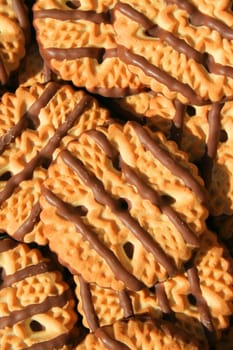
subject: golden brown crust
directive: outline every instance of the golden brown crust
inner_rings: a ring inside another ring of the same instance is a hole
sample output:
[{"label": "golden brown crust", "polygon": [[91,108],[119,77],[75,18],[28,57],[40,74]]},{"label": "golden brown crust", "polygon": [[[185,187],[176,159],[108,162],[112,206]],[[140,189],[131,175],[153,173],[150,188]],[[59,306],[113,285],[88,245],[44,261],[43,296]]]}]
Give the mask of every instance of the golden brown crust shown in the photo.
[{"label": "golden brown crust", "polygon": [[[232,271],[232,261],[228,255],[226,249],[217,242],[216,236],[213,233],[206,231],[202,238],[202,245],[195,258],[194,263],[197,269],[198,273],[201,291],[202,295],[206,301],[212,318],[213,324],[216,330],[221,330],[229,326],[229,318],[232,314],[233,308],[232,310],[233,291],[232,286],[233,282]],[[171,309],[175,312],[182,312],[191,317],[197,318],[201,321],[201,316],[198,309],[198,302],[196,298],[196,302],[189,300],[189,295],[193,293],[190,285],[190,281],[187,275],[180,275],[169,280],[164,283],[166,293],[170,302]]]},{"label": "golden brown crust", "polygon": [[71,86],[52,83],[44,85],[36,84],[30,87],[19,86],[15,94],[8,93],[3,96],[0,106],[0,126],[1,134],[0,145],[1,149],[0,160],[1,171],[0,192],[0,200],[1,206],[0,211],[1,229],[16,239],[31,242],[36,240],[39,244],[44,242],[43,232],[39,218],[40,211],[39,200],[41,185],[46,176],[48,165],[61,147],[85,130],[107,121],[108,111],[99,107],[95,99],[81,91],[75,91]]},{"label": "golden brown crust", "polygon": [[[155,349],[162,350],[167,348],[171,348],[175,350],[197,350],[199,348],[195,341],[187,338],[186,334],[181,334],[179,330],[176,329],[165,322],[146,321],[142,322],[133,319],[126,322],[115,322],[112,327],[107,327],[102,330],[108,334],[111,338],[118,341],[119,349],[124,345],[124,349],[130,350],[137,349],[147,350],[148,349]],[[75,350],[87,350],[92,349],[105,350],[106,347],[102,341],[98,338],[99,330],[95,334],[91,334],[87,335],[83,342]]]},{"label": "golden brown crust", "polygon": [[[72,81],[74,85],[83,87],[92,92],[107,96],[122,96],[140,90],[142,86],[138,78],[128,70],[125,64],[121,61],[117,55],[114,31],[111,22],[111,12],[116,1],[101,1],[95,2],[79,1],[78,5],[69,6],[69,2],[51,0],[51,1],[40,0],[36,2],[33,8],[34,12],[34,24],[36,31],[37,40],[39,44],[41,53],[48,66],[62,79]],[[75,18],[71,18],[75,14],[77,14]]]},{"label": "golden brown crust", "polygon": [[143,122],[151,128],[159,130],[166,134],[167,137],[177,142],[182,150],[188,154],[190,160],[198,165],[202,176],[209,191],[210,199],[209,207],[211,215],[215,216],[224,215],[232,215],[233,205],[233,191],[232,172],[233,166],[231,153],[233,136],[232,112],[233,104],[231,100],[221,104],[210,104],[205,106],[187,105],[180,103],[176,100],[171,100],[160,94],[156,94],[151,91],[128,96],[119,100],[115,101],[115,109],[119,108],[126,119],[130,117],[135,119],[142,123]]},{"label": "golden brown crust", "polygon": [[[19,66],[22,59],[25,55],[26,51],[26,43],[30,35],[30,27],[26,7],[21,0],[15,5],[15,1],[10,1],[0,0],[0,43],[1,41],[0,50],[0,85],[5,85],[8,83],[11,73],[15,71]],[[21,20],[22,16],[24,19],[23,23]]]},{"label": "golden brown crust", "polygon": [[[233,282],[233,173],[232,152],[233,70],[232,57],[233,29],[232,0],[56,0],[0,0],[0,349],[55,350],[92,349],[121,350],[138,349],[219,350],[232,348]],[[217,240],[224,239],[226,247]]]},{"label": "golden brown crust", "polygon": [[[146,288],[137,292],[122,290],[124,291],[118,291],[108,288],[103,288],[92,282],[88,287],[90,291],[92,304],[98,319],[99,326],[102,327],[113,324],[115,322],[134,315],[139,318],[147,317],[156,319],[160,319],[162,315],[161,307],[160,309],[156,295]],[[85,327],[90,328],[88,321],[88,317],[85,313],[85,299],[83,299],[81,288],[82,288],[79,276],[74,276],[76,287],[75,291],[79,301],[78,308],[79,313],[83,316],[83,323]],[[124,307],[124,300],[127,299],[131,308],[131,314],[126,315],[126,311]]]},{"label": "golden brown crust", "polygon": [[202,7],[191,1],[147,1],[125,0],[119,2],[114,13],[115,17],[114,26],[116,33],[116,40],[119,46],[119,56],[127,63],[130,70],[139,76],[142,82],[156,92],[160,92],[170,98],[177,98],[183,102],[201,104],[210,101],[218,101],[227,96],[232,97],[232,65],[231,61],[232,51],[231,41],[233,34],[231,25],[232,19],[232,14],[229,10],[225,11],[228,19],[224,22],[226,16],[221,17],[220,12],[213,13],[213,7],[207,5]]},{"label": "golden brown crust", "polygon": [[[129,123],[124,126],[117,124],[111,124],[108,129],[101,128],[96,132],[88,132],[81,135],[78,142],[71,142],[65,153],[60,153],[57,159],[49,169],[49,176],[45,183],[45,195],[40,199],[43,209],[41,216],[50,247],[74,273],[81,273],[88,282],[96,282],[102,286],[110,286],[114,289],[123,289],[127,279],[123,282],[110,267],[101,248],[98,254],[89,239],[85,239],[87,230],[114,254],[127,271],[148,286],[154,285],[157,280],[165,280],[173,268],[169,262],[173,261],[175,268],[180,269],[183,263],[190,258],[195,244],[196,237],[200,236],[204,230],[207,211],[199,196],[204,194],[201,180],[197,174],[197,170],[192,164],[188,162],[185,154],[180,152],[174,142],[167,142],[161,134],[151,135],[137,124]],[[50,199],[50,190],[58,200],[68,204],[72,207],[85,208],[84,213],[80,212],[80,223],[76,225],[72,219],[56,209],[59,204],[54,200]],[[158,150],[166,150],[164,154],[168,152],[170,160],[164,163],[143,146],[143,142],[137,132],[147,135],[153,146],[158,144]],[[182,174],[184,167],[199,189],[196,193],[180,178],[172,173],[174,169],[169,169],[168,163],[174,164],[174,159]],[[66,153],[82,162],[85,172],[82,179],[66,159]],[[189,229],[194,241],[187,243],[179,231],[183,225]],[[161,199],[170,201],[168,212],[162,210],[155,198],[158,194]],[[139,179],[138,184],[133,187],[127,174],[131,167],[133,173],[132,178]],[[103,139],[116,153],[116,157],[107,155]],[[115,164],[118,160],[122,161],[122,168]],[[182,209],[185,195],[186,211]],[[172,223],[175,213],[177,217],[177,223]],[[122,209],[116,209],[122,202]],[[148,193],[144,199],[144,191]],[[82,221],[85,229],[80,226]],[[140,186],[148,190],[142,190]],[[89,181],[88,172],[91,177]]]},{"label": "golden brown crust", "polygon": [[[17,243],[9,238],[1,239],[0,251],[1,273],[0,296],[1,301],[0,304],[1,315],[0,320],[0,346],[2,350],[8,350],[10,347],[20,349],[30,348],[39,344],[47,350],[47,346],[53,347],[60,349],[67,350],[71,348],[72,340],[72,332],[75,328],[77,320],[77,316],[74,310],[75,302],[71,292],[67,284],[62,280],[62,276],[51,260],[43,257],[38,249],[31,249],[26,245],[21,243]],[[75,330],[78,338],[79,331]]]},{"label": "golden brown crust", "polygon": [[[174,322],[178,328],[185,329],[188,334],[198,340],[204,350],[208,347],[208,341],[211,339],[206,338],[205,330],[209,329],[209,333],[216,334],[216,339],[220,339],[224,331],[228,329],[233,309],[232,308],[233,294],[232,261],[227,252],[226,248],[219,244],[215,236],[212,232],[206,231],[201,238],[201,247],[192,263],[186,272],[173,277],[162,283],[157,284],[153,291],[146,288],[140,291],[136,292],[124,290],[120,292],[107,288],[102,288],[94,283],[87,285],[87,290],[91,294],[88,298],[83,292],[83,283],[81,277],[75,277],[76,287],[76,293],[79,300],[78,310],[83,316],[83,321],[85,326],[92,329],[92,325],[90,322],[90,316],[87,311],[87,305],[91,303],[100,327],[110,325],[119,320],[134,316],[140,319],[152,318],[159,319],[164,315]],[[197,270],[198,282],[194,282],[195,275],[191,276],[189,272],[192,266]],[[199,286],[201,292],[197,293]]]}]

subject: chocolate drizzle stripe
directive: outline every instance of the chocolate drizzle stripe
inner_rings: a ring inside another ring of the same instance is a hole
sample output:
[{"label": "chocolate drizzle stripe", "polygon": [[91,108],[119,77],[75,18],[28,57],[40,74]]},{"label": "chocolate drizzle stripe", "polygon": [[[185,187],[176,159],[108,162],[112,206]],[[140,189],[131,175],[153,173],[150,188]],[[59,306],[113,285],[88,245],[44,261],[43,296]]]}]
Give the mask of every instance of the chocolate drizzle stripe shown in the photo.
[{"label": "chocolate drizzle stripe", "polygon": [[129,18],[141,24],[144,28],[146,32],[144,33],[153,37],[157,37],[162,40],[166,42],[178,51],[185,54],[187,57],[191,58],[200,63],[203,63],[203,55],[198,51],[193,48],[189,45],[183,40],[174,36],[172,33],[163,29],[158,25],[154,24],[151,20],[128,4],[118,3],[115,8],[118,10]]},{"label": "chocolate drizzle stripe", "polygon": [[39,165],[39,158],[40,160],[39,153],[37,156],[33,158],[30,162],[28,162],[26,166],[22,171],[17,174],[12,176],[7,182],[4,188],[0,193],[0,206],[6,200],[13,194],[15,188],[22,182],[26,180],[28,180],[32,178],[33,172],[37,165]]},{"label": "chocolate drizzle stripe", "polygon": [[59,85],[55,83],[51,83],[43,92],[39,98],[31,105],[29,109],[21,118],[16,125],[9,129],[6,134],[1,136],[0,139],[0,154],[4,151],[7,146],[15,140],[17,136],[19,136],[22,131],[27,128],[31,123],[35,128],[39,126],[39,120],[38,116],[41,109],[45,107],[50,100],[55,94],[60,87]]},{"label": "chocolate drizzle stripe", "polygon": [[183,167],[172,158],[166,150],[161,148],[156,142],[156,141],[152,139],[147,131],[141,126],[137,122],[130,121],[129,123],[133,128],[136,134],[140,141],[145,147],[145,148],[151,152],[153,156],[157,159],[166,167],[170,170],[172,174],[180,178],[185,184],[189,188],[193,191],[202,203],[207,203],[207,192],[204,187],[199,184],[188,170]]},{"label": "chocolate drizzle stripe", "polygon": [[52,73],[49,67],[44,60],[43,65],[43,71],[42,69],[44,79],[44,83],[46,83],[52,80]]},{"label": "chocolate drizzle stripe", "polygon": [[54,264],[50,261],[50,262],[43,261],[35,265],[31,265],[24,268],[15,272],[15,273],[11,275],[6,275],[4,272],[2,275],[2,282],[0,282],[0,290],[4,288],[8,287],[15,283],[27,278],[30,277],[37,275],[42,274],[46,272],[55,271],[56,268]]},{"label": "chocolate drizzle stripe", "polygon": [[[136,174],[131,167],[130,167],[120,159],[120,167],[127,181],[133,185],[137,188],[138,192],[142,197],[147,199],[153,204],[159,207],[160,209],[171,221],[182,235],[185,241],[191,244],[196,247],[199,247],[199,242],[197,238],[190,228],[186,224],[183,220],[181,220],[176,212],[168,205],[166,203],[156,192],[156,191],[146,184],[141,177]],[[88,132],[88,133],[102,149],[110,159],[114,162],[119,159],[119,155],[117,151],[113,147],[104,134],[93,130]]]},{"label": "chocolate drizzle stripe", "polygon": [[92,47],[87,47],[83,48],[47,48],[45,49],[45,53],[46,57],[50,60],[55,59],[59,61],[68,60],[73,60],[86,57],[95,59],[99,62],[101,62],[105,53],[105,49],[104,48]]},{"label": "chocolate drizzle stripe", "polygon": [[25,4],[24,6],[23,0],[12,0],[12,5],[18,19],[20,25],[24,32],[26,38],[27,44],[29,44],[31,39],[31,28],[27,12],[26,11]]},{"label": "chocolate drizzle stripe", "polygon": [[221,34],[221,36],[229,40],[233,40],[233,30],[220,20],[216,18],[214,18],[199,11],[194,5],[189,2],[185,0],[167,0],[165,1],[169,4],[175,4],[180,8],[186,11],[190,16],[190,23],[196,26],[206,26],[212,29],[213,30],[215,30]]},{"label": "chocolate drizzle stripe", "polygon": [[82,303],[83,312],[84,312],[88,325],[93,333],[99,338],[100,338],[103,343],[108,349],[113,350],[129,350],[129,348],[114,339],[107,334],[104,329],[99,327],[99,323],[97,315],[93,305],[91,293],[90,286],[89,284],[85,282],[81,275],[78,276],[79,279],[80,287],[80,292]]},{"label": "chocolate drizzle stripe", "polygon": [[118,57],[118,53],[117,48],[112,48],[110,49],[106,49],[103,56],[103,60],[110,58],[114,58]]},{"label": "chocolate drizzle stripe", "polygon": [[23,118],[29,119],[35,128],[39,127],[40,123],[39,117],[38,116],[42,108],[46,107],[46,106],[55,95],[57,92],[61,87],[60,85],[54,82],[51,83],[50,82],[41,95],[31,106],[28,111],[24,114]]},{"label": "chocolate drizzle stripe", "polygon": [[88,326],[93,333],[98,327],[99,329],[99,321],[92,301],[92,297],[90,287],[91,286],[87,283],[85,281],[81,275],[78,275],[79,282],[80,286],[80,293],[82,304],[82,308],[85,315]]},{"label": "chocolate drizzle stripe", "polygon": [[122,308],[124,313],[124,317],[127,318],[134,316],[134,314],[132,302],[130,297],[127,291],[125,290],[123,290],[118,292],[120,304]]},{"label": "chocolate drizzle stripe", "polygon": [[118,2],[115,6],[114,11],[119,11],[126,16],[132,20],[139,23],[147,30],[148,30],[153,27],[154,27],[154,23],[147,17],[140,12],[135,9],[130,5],[126,3],[124,3]]},{"label": "chocolate drizzle stripe", "polygon": [[106,23],[106,24],[111,23],[111,17],[109,12],[102,13],[98,13],[94,11],[71,10],[50,9],[46,9],[48,10],[43,10],[35,11],[34,14],[34,19],[49,18],[55,19],[63,21],[70,20],[83,20],[92,22],[97,24]]},{"label": "chocolate drizzle stripe", "polygon": [[168,44],[173,48],[179,52],[185,54],[185,56],[196,61],[197,62],[205,66],[206,66],[205,62],[204,55],[189,45],[182,39],[176,37],[171,33],[170,32],[163,29],[157,25],[152,26],[154,27],[148,29],[147,32],[150,36],[158,38],[163,41],[164,41]]},{"label": "chocolate drizzle stripe", "polygon": [[113,163],[115,162],[119,163],[121,169],[127,181],[132,184],[137,188],[138,192],[142,197],[147,199],[153,204],[159,207],[160,209],[171,221],[182,235],[185,241],[195,246],[195,247],[199,247],[199,242],[197,238],[190,228],[186,224],[183,220],[180,219],[178,215],[173,209],[173,208],[166,204],[162,197],[157,194],[155,190],[146,184],[141,177],[138,176],[134,170],[130,167],[121,159],[119,160],[120,156],[116,149],[112,145],[108,140],[106,136],[102,133],[94,130],[91,130],[87,132],[95,141],[112,161]]},{"label": "chocolate drizzle stripe", "polygon": [[208,54],[206,56],[206,66],[210,73],[212,73],[218,75],[223,75],[227,77],[233,78],[233,67],[225,65],[223,65],[214,61],[214,57],[212,55]]},{"label": "chocolate drizzle stripe", "polygon": [[67,302],[67,300],[69,300],[71,296],[70,290],[66,290],[62,295],[48,296],[42,303],[38,304],[33,304],[26,306],[21,310],[16,310],[11,312],[9,316],[6,316],[0,317],[0,329],[2,329],[6,327],[10,327],[17,323],[29,318],[37,314],[45,313],[52,308],[57,307],[63,307]]},{"label": "chocolate drizzle stripe", "polygon": [[4,85],[7,83],[8,79],[8,75],[6,70],[2,59],[0,55],[0,82],[3,86]]},{"label": "chocolate drizzle stripe", "polygon": [[210,111],[208,115],[209,129],[209,134],[207,142],[207,155],[213,159],[215,159],[217,153],[217,149],[219,140],[220,128],[221,110],[223,106],[223,104],[218,103],[214,103],[212,106]]},{"label": "chocolate drizzle stripe", "polygon": [[28,162],[23,170],[17,174],[12,176],[7,182],[5,187],[0,193],[0,205],[7,199],[11,196],[14,190],[21,182],[32,178],[33,173],[35,168],[41,164],[45,160],[51,161],[52,155],[54,151],[59,145],[62,138],[66,135],[68,131],[87,108],[89,108],[92,98],[91,96],[85,95],[81,100],[68,115],[66,121],[58,127],[56,131],[47,144],[35,157]]},{"label": "chocolate drizzle stripe", "polygon": [[219,140],[221,124],[220,119],[221,121],[221,110],[223,106],[223,104],[218,103],[214,103],[211,108],[208,115],[209,129],[209,133],[205,153],[200,161],[199,168],[200,166],[200,171],[204,180],[206,187],[209,188],[211,184],[213,164],[216,157]]},{"label": "chocolate drizzle stripe", "polygon": [[170,139],[171,139],[177,143],[179,145],[180,145],[182,137],[183,131],[183,126],[185,114],[185,105],[180,102],[181,101],[175,100],[174,103],[176,111],[172,122],[172,126],[170,132]]},{"label": "chocolate drizzle stripe", "polygon": [[13,235],[14,238],[19,241],[23,241],[24,238],[27,233],[31,232],[36,224],[37,223],[38,223],[40,219],[40,215],[41,209],[39,202],[38,202],[32,207],[31,212],[28,217],[21,226],[17,229]]},{"label": "chocolate drizzle stripe", "polygon": [[113,198],[106,192],[102,183],[97,177],[93,174],[88,171],[80,160],[75,158],[69,151],[65,150],[61,151],[60,155],[66,165],[68,165],[81,179],[81,181],[85,183],[85,185],[91,189],[96,200],[98,202],[109,207],[111,210],[118,218],[134,235],[148,251],[152,253],[155,258],[167,271],[169,275],[173,275],[176,271],[176,268],[174,264],[168,257],[156,241],[151,237],[149,233],[142,228],[136,219],[131,216],[128,210],[122,210],[119,205],[118,201]]},{"label": "chocolate drizzle stripe", "polygon": [[203,296],[202,293],[200,286],[199,276],[198,275],[198,271],[196,267],[192,267],[187,270],[187,272],[188,278],[192,295],[196,298],[197,303],[197,307],[200,314],[200,319],[202,323],[210,332],[214,332],[214,328],[209,308],[206,301]]},{"label": "chocolate drizzle stripe", "polygon": [[215,62],[213,56],[209,54],[200,52],[191,46],[182,39],[178,38],[173,34],[161,28],[160,26],[156,25],[151,21],[144,15],[136,10],[128,4],[122,4],[120,3],[116,5],[116,9],[117,9],[130,18],[135,21],[139,22],[145,29],[147,34],[153,37],[157,37],[161,40],[164,41],[177,51],[184,54],[187,58],[195,60],[198,63],[202,65],[205,69],[211,73],[233,77],[233,67],[223,65]]},{"label": "chocolate drizzle stripe", "polygon": [[114,339],[109,335],[107,333],[103,328],[98,328],[95,332],[95,334],[102,342],[106,347],[107,349],[112,350],[130,350],[130,348],[125,344],[119,341]]},{"label": "chocolate drizzle stripe", "polygon": [[155,287],[156,294],[158,301],[159,306],[164,314],[172,314],[173,312],[171,308],[170,309],[169,301],[167,297],[163,283],[158,283]]},{"label": "chocolate drizzle stripe", "polygon": [[111,269],[115,275],[117,279],[123,281],[128,288],[136,291],[141,289],[143,287],[142,283],[138,280],[129,272],[125,268],[111,250],[106,247],[98,238],[95,232],[91,230],[84,224],[82,220],[77,214],[72,206],[64,202],[52,192],[43,186],[42,187],[42,193],[50,204],[56,207],[57,211],[57,214],[72,222],[75,226],[77,230],[90,244],[95,251],[104,259]]},{"label": "chocolate drizzle stripe", "polygon": [[203,105],[209,102],[203,99],[199,96],[196,93],[189,85],[181,82],[164,71],[150,63],[142,56],[136,54],[127,49],[126,47],[119,45],[118,48],[118,54],[120,59],[127,64],[136,66],[142,70],[145,74],[155,79],[161,83],[166,86],[172,91],[176,91],[186,97],[191,104],[196,105]]},{"label": "chocolate drizzle stripe", "polygon": [[166,204],[162,197],[159,196],[154,189],[149,186],[134,172],[132,168],[122,161],[121,162],[121,167],[124,174],[128,182],[135,186],[142,198],[147,199],[153,204],[159,208],[170,220],[181,234],[184,240],[188,243],[195,246],[195,247],[199,247],[199,242],[196,236],[188,226],[179,216],[172,207]]},{"label": "chocolate drizzle stripe", "polygon": [[0,154],[2,154],[8,145],[14,141],[17,136],[26,128],[27,128],[28,123],[26,119],[22,117],[17,124],[8,130],[5,134],[0,136]]},{"label": "chocolate drizzle stripe", "polygon": [[[89,130],[85,133],[87,134],[92,138],[105,153],[107,157],[109,157],[113,162],[116,161],[118,162],[119,157],[119,153],[109,141],[106,136],[102,133],[93,129],[91,130]],[[115,107],[117,107],[116,105]]]},{"label": "chocolate drizzle stripe", "polygon": [[9,250],[14,249],[19,243],[16,241],[12,239],[5,238],[2,240],[0,240],[0,253],[5,252]]}]

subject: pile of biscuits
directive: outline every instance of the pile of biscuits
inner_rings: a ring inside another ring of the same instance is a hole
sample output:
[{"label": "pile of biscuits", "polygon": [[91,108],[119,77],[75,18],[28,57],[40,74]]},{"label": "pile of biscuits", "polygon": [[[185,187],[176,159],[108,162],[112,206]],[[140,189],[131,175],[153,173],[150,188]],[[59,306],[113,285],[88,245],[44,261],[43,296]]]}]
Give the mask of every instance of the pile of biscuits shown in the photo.
[{"label": "pile of biscuits", "polygon": [[233,350],[233,88],[233,8],[231,0],[72,0],[0,0],[0,350],[222,350]]}]

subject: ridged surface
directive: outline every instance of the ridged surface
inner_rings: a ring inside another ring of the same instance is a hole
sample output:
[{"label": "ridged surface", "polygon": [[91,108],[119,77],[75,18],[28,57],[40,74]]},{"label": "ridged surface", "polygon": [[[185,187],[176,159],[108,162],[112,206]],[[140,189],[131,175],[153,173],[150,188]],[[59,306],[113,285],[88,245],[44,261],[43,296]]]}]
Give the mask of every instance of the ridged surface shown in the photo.
[{"label": "ridged surface", "polygon": [[[30,218],[34,206],[38,204],[41,185],[46,176],[48,163],[49,164],[58,150],[83,131],[106,121],[108,117],[108,112],[104,109],[100,108],[97,103],[92,97],[88,97],[84,92],[74,90],[69,86],[56,85],[50,84],[45,85],[35,84],[31,87],[19,87],[15,94],[7,94],[3,96],[0,106],[0,129],[2,129],[1,146],[3,142],[3,149],[0,155],[1,178],[0,185],[0,195],[1,201],[0,218],[1,222],[0,226],[1,230],[6,232],[10,235],[17,239],[29,242],[36,241],[39,243],[45,243],[44,237],[41,236],[43,232],[39,223],[39,212]],[[77,115],[72,123],[68,124],[66,131],[61,138],[58,134],[59,128],[66,124],[70,114],[79,104],[85,98],[90,99],[90,104],[81,111],[81,115]],[[19,235],[18,230],[29,219],[31,226],[24,234]],[[41,98],[48,93],[49,89],[53,92],[43,107]],[[17,136],[13,137],[13,130],[19,127]],[[31,126],[30,124],[32,119],[37,121],[38,125]],[[51,138],[57,135],[52,144],[51,143]],[[24,125],[19,126],[23,121]],[[9,115],[9,120],[5,117]],[[5,144],[6,140],[10,141]],[[34,111],[37,107],[38,111]]]},{"label": "ridged surface", "polygon": [[[63,282],[61,273],[54,267],[49,259],[42,257],[40,252],[36,249],[31,249],[24,244],[8,243],[9,246],[0,253],[1,270],[2,274],[0,288],[0,308],[1,312],[0,321],[0,346],[2,350],[17,349],[24,349],[32,347],[41,343],[41,347],[46,349],[50,341],[49,349],[55,345],[56,338],[60,337],[64,337],[64,341],[60,341],[59,349],[70,349],[71,341],[67,342],[67,338],[74,328],[77,321],[77,316],[74,309],[75,303],[72,297],[67,284]],[[1,241],[1,249],[8,242],[14,242],[9,239],[5,239]]]},{"label": "ridged surface", "polygon": [[[63,11],[67,11],[72,14],[76,10],[71,8],[62,1],[49,1],[39,0],[34,7],[34,25],[36,29],[37,39],[44,59],[51,69],[65,80],[71,81],[77,86],[86,87],[89,91],[99,93],[108,96],[121,96],[140,89],[142,85],[137,77],[129,71],[124,63],[118,59],[116,52],[111,58],[111,55],[105,59],[103,55],[109,50],[116,49],[115,36],[110,19],[107,24],[103,22],[95,23],[91,19],[62,20],[55,18],[51,18],[49,12],[42,18],[37,17],[40,11],[52,9]],[[115,1],[107,2],[94,2],[79,1],[80,5],[77,10],[82,12],[89,11],[96,13],[106,12],[110,15],[110,11],[115,4]],[[80,48],[85,50],[92,47],[103,49],[100,60],[90,57],[85,53],[83,58],[69,58],[67,52],[71,49],[75,49]],[[65,49],[63,60],[50,56],[49,49]]]},{"label": "ridged surface", "polygon": [[[133,233],[133,230],[121,221],[120,216],[112,211],[108,205],[101,204],[93,194],[93,188],[86,184],[64,161],[60,154],[56,161],[49,169],[49,177],[45,182],[45,186],[63,201],[74,207],[85,207],[88,212],[80,217],[84,224],[93,231],[95,236],[116,255],[121,262],[131,273],[148,286],[152,286],[156,281],[167,278],[167,271],[139,240]],[[69,143],[68,151],[83,163],[85,170],[101,181],[108,196],[117,202],[123,200],[129,204],[125,209],[126,215],[131,216],[143,230],[145,230],[180,270],[183,262],[190,258],[193,249],[192,245],[186,243],[179,232],[179,228],[174,226],[168,216],[160,211],[158,207],[142,196],[129,182],[122,171],[117,170],[105,152],[88,132],[81,135],[78,142]],[[201,235],[205,226],[204,222],[207,212],[206,208],[202,205],[197,197],[179,178],[175,176],[143,146],[136,133],[133,126],[129,123],[124,127],[112,124],[107,131],[103,131],[112,146],[119,154],[121,159],[133,169],[136,174],[152,189],[159,193],[161,197],[168,196],[173,203],[171,207],[197,237]],[[40,202],[43,208],[41,215],[50,247],[57,252],[63,262],[70,266],[72,271],[83,274],[84,278],[89,282],[96,281],[99,285],[122,289],[122,282],[116,278],[104,259],[98,254],[82,236],[71,221],[56,213],[56,206],[48,202],[45,195]],[[166,142],[161,134],[155,134],[154,141],[167,150],[171,157],[181,166],[187,168],[200,186],[202,182],[197,175],[196,168],[187,161],[185,154],[178,151],[174,143]],[[124,250],[128,243],[133,245],[133,257],[129,258]],[[185,200],[186,211],[182,209]],[[59,232],[66,232],[62,236]]]}]

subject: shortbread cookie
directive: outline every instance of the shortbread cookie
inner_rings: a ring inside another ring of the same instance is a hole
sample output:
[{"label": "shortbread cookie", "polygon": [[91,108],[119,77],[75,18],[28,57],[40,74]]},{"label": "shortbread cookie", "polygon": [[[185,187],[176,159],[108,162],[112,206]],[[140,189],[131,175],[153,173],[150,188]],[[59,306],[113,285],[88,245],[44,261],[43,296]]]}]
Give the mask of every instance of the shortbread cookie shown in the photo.
[{"label": "shortbread cookie", "polygon": [[191,317],[198,318],[205,326],[208,330],[214,329],[218,331],[225,329],[229,326],[229,319],[233,312],[233,286],[232,261],[226,249],[217,242],[216,236],[208,230],[202,237],[201,247],[195,257],[193,264],[188,267],[185,274],[176,276],[171,279],[166,281],[162,284],[167,298],[170,309],[175,312],[181,312]]},{"label": "shortbread cookie", "polygon": [[77,286],[76,291],[79,300],[78,309],[83,318],[83,325],[92,331],[93,324],[87,310],[92,310],[93,319],[97,322],[99,327],[103,327],[111,325],[120,320],[126,320],[130,318],[135,318],[141,320],[155,319],[160,320],[163,318],[168,318],[176,327],[186,331],[190,337],[196,339],[202,350],[209,348],[207,339],[202,324],[197,320],[187,316],[182,313],[170,313],[170,307],[167,315],[161,305],[162,294],[159,291],[157,294],[146,288],[140,291],[136,292],[124,290],[120,291],[116,291],[109,288],[102,288],[93,283],[91,284],[86,283],[81,276],[75,276],[74,278]]},{"label": "shortbread cookie", "polygon": [[216,103],[204,106],[188,105],[183,104],[177,100],[171,100],[161,95],[150,92],[142,92],[142,93],[115,100],[108,103],[113,110],[118,110],[119,115],[121,115],[125,118],[135,119],[147,125],[151,128],[160,130],[164,132],[168,138],[177,142],[182,150],[188,153],[190,160],[198,164],[201,174],[209,191],[210,200],[209,205],[210,213],[215,216],[233,214],[233,159],[231,150],[233,146],[233,122],[232,118],[233,104],[232,100],[224,103]]},{"label": "shortbread cookie", "polygon": [[119,291],[108,288],[99,287],[96,283],[87,283],[81,275],[75,275],[74,280],[76,285],[75,292],[79,301],[78,306],[78,311],[83,317],[83,325],[87,328],[91,330],[90,321],[87,314],[87,304],[91,309],[95,319],[98,320],[98,325],[101,327],[111,325],[117,321],[136,316],[140,318],[149,318],[158,319],[162,318],[163,311],[159,305],[156,294],[147,288],[134,292],[135,291],[123,290]]},{"label": "shortbread cookie", "polygon": [[0,67],[0,85],[5,85],[8,81],[11,74],[13,72],[19,67],[21,59],[24,57],[26,44],[30,39],[31,25],[28,18],[27,9],[22,0],[0,0]]},{"label": "shortbread cookie", "polygon": [[233,313],[233,288],[232,261],[226,254],[226,249],[218,243],[216,238],[212,232],[208,231],[202,237],[201,246],[192,264],[188,267],[187,272],[171,278],[167,281],[163,283],[158,283],[153,290],[145,289],[136,292],[127,290],[117,291],[107,288],[101,288],[94,283],[90,284],[86,283],[81,276],[75,276],[76,287],[76,293],[80,301],[78,305],[79,312],[83,315],[83,322],[86,327],[90,326],[86,314],[88,309],[86,305],[91,305],[93,312],[101,327],[112,324],[117,321],[122,319],[136,316],[145,317],[161,318],[161,313],[168,318],[173,320],[176,325],[186,330],[190,335],[198,339],[203,349],[207,347],[207,340],[204,330],[212,334],[212,338],[220,338],[222,331],[229,326],[229,319]]},{"label": "shortbread cookie", "polygon": [[88,350],[92,349],[101,350],[134,350],[138,349],[145,350],[153,350],[151,349],[162,350],[170,349],[179,350],[196,350],[200,349],[194,339],[190,339],[185,333],[166,322],[149,320],[144,322],[136,319],[131,319],[127,321],[118,321],[112,326],[101,328],[96,328],[95,332],[88,334],[82,343],[77,346],[76,350]]},{"label": "shortbread cookie", "polygon": [[114,12],[114,27],[116,34],[116,41],[118,45],[118,53],[121,60],[128,64],[128,68],[139,77],[142,83],[156,92],[160,92],[171,99],[176,98],[182,102],[200,105],[211,102],[232,98],[233,76],[232,54],[233,50],[232,40],[233,36],[233,15],[230,9],[231,1],[226,1],[215,12],[215,6],[205,1],[177,0],[122,0],[117,3]]},{"label": "shortbread cookie", "polygon": [[67,85],[60,85],[56,83],[50,83],[46,85],[36,84],[30,87],[19,87],[15,94],[8,93],[3,96],[0,105],[0,202],[0,230],[7,233],[17,240],[31,242],[35,240],[39,243],[43,243],[43,230],[39,219],[40,209],[39,201],[40,187],[46,176],[48,166],[59,147],[65,146],[67,142],[76,137],[82,132],[97,125],[106,122],[108,115],[107,110],[99,107],[95,99],[82,91],[77,91]]},{"label": "shortbread cookie", "polygon": [[187,155],[179,151],[174,142],[168,142],[161,133],[153,134],[136,123],[130,122],[123,126],[113,123],[107,128],[92,130],[82,134],[77,141],[71,142],[66,149],[59,154],[56,160],[49,168],[48,177],[43,186],[41,204],[43,208],[41,218],[45,226],[44,231],[51,250],[56,252],[63,263],[75,274],[82,274],[86,282],[95,282],[101,286],[119,289],[129,288],[135,290],[141,289],[143,285],[152,286],[157,282],[175,274],[191,256],[193,251],[199,246],[199,237],[205,229],[205,220],[208,212],[205,206],[206,194],[202,179],[198,176],[196,167],[187,161]]},{"label": "shortbread cookie", "polygon": [[76,327],[77,319],[77,315],[75,312],[75,300],[72,292],[67,284],[63,282],[62,275],[52,261],[42,256],[38,249],[31,249],[26,245],[22,243],[18,243],[10,238],[0,239],[0,268],[1,272],[0,287],[0,346],[1,350],[15,349],[66,349],[71,349],[79,337],[79,332]]},{"label": "shortbread cookie", "polygon": [[72,81],[74,85],[84,87],[92,92],[107,96],[122,96],[137,91],[142,88],[142,85],[137,77],[127,69],[127,65],[119,59],[117,52],[115,40],[115,34],[112,25],[111,11],[117,0],[99,1],[96,2],[83,0],[79,1],[48,0],[38,0],[33,8],[34,12],[34,25],[38,42],[40,47],[40,51],[45,61],[51,70],[58,74],[62,79]]}]

